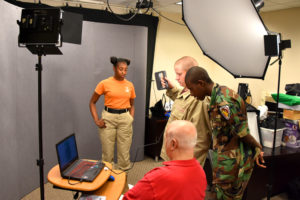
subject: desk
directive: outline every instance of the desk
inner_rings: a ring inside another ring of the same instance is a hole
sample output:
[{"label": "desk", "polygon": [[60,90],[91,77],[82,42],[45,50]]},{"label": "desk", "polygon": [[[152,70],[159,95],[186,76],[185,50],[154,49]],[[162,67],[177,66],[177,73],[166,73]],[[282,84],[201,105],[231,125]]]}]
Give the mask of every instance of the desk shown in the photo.
[{"label": "desk", "polygon": [[[105,183],[111,174],[111,171],[109,170],[105,170],[103,169],[95,179],[93,182],[82,182],[78,184],[74,185],[70,185],[68,182],[68,179],[66,179],[62,178],[60,172],[59,165],[56,165],[49,171],[48,176],[48,181],[54,185],[58,187],[60,187],[66,189],[78,191],[95,191]],[[104,162],[107,167],[112,168],[112,166],[110,163]],[[70,183],[74,184],[78,182],[77,180],[70,180]]]},{"label": "desk", "polygon": [[[299,148],[277,147],[275,149],[274,156],[272,156],[272,149],[264,147],[263,149],[264,153],[264,158],[266,162],[267,168],[265,169],[255,166],[253,173],[248,185],[247,198],[249,200],[262,198],[267,196],[267,189],[266,185],[269,180],[269,175],[273,175],[273,181],[272,196],[286,191],[287,184],[296,177],[300,177],[300,150]],[[274,170],[272,174],[270,164],[274,165]]]},{"label": "desk", "polygon": [[[126,173],[122,173],[117,175],[112,173],[112,176],[116,179],[113,181],[107,181],[111,174],[111,170],[105,170],[103,169],[93,182],[82,182],[78,184],[74,185],[69,184],[67,179],[62,178],[60,172],[59,167],[60,166],[56,165],[49,171],[48,176],[48,181],[53,184],[56,188],[68,190],[81,192],[93,195],[106,196],[107,200],[118,200],[125,187],[126,181]],[[111,164],[107,162],[104,162],[107,167],[112,168]],[[79,181],[74,180],[70,180],[70,183],[76,183]],[[117,173],[119,173],[122,171],[117,170],[113,170]]]},{"label": "desk", "polygon": [[[113,171],[118,174],[111,173],[113,174],[111,175],[116,179],[113,181],[108,181],[97,190],[93,192],[89,193],[86,194],[88,194],[100,196],[106,196],[106,200],[118,200],[124,190],[126,183],[126,173],[121,171],[119,170],[115,170]],[[119,174],[117,173],[121,173],[121,174]]]}]

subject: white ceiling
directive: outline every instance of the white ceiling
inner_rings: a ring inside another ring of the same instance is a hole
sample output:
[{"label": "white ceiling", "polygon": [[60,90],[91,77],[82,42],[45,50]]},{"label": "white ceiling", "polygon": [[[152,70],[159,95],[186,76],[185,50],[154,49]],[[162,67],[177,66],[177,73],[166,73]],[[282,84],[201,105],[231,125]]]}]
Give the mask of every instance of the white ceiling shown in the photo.
[{"label": "white ceiling", "polygon": [[[264,6],[261,10],[261,12],[271,11],[284,9],[296,7],[300,7],[300,0],[264,0]],[[181,0],[153,0],[154,8],[159,11],[164,12],[177,12],[175,13],[181,12],[181,7],[182,6],[174,4],[179,1]],[[108,1],[112,4],[116,4],[121,5],[127,7],[135,7],[137,0],[110,0]],[[105,3],[106,3],[106,0],[101,0]]]},{"label": "white ceiling", "polygon": [[[107,0],[16,0],[19,1],[37,3],[40,1],[49,5],[56,6],[62,6],[66,4],[67,3],[72,6],[71,3],[75,6],[83,5],[83,3],[87,3],[89,8],[100,9],[105,9],[107,5]],[[264,0],[264,6],[261,10],[261,12],[264,12],[284,9],[298,7],[300,7],[300,0]],[[154,9],[160,12],[170,12],[181,13],[182,10],[181,5],[176,5],[176,2],[182,1],[180,0],[152,0]],[[111,6],[115,6],[127,8],[135,8],[138,1],[139,0],[109,0],[109,2]]]}]

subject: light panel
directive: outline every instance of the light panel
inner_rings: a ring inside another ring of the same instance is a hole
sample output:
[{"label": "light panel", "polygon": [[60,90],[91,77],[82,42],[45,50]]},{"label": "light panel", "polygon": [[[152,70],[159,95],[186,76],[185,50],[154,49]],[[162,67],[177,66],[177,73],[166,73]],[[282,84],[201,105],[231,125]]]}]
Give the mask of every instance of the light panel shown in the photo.
[{"label": "light panel", "polygon": [[264,78],[265,74],[270,58],[264,54],[264,35],[268,35],[267,30],[262,21],[254,5],[251,0],[183,0],[183,19],[202,50],[204,54],[220,65],[235,77]]}]

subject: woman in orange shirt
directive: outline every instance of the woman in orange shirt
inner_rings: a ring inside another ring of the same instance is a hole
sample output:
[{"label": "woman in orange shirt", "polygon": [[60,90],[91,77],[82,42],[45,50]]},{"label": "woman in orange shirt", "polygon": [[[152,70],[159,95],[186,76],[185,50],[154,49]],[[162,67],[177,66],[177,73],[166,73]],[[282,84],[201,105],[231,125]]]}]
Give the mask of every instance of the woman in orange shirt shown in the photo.
[{"label": "woman in orange shirt", "polygon": [[[102,160],[113,163],[115,142],[117,142],[117,152],[118,168],[122,170],[126,170],[130,168],[130,156],[129,152],[132,141],[132,124],[134,117],[135,108],[134,107],[134,100],[136,96],[133,84],[129,81],[125,79],[130,62],[128,59],[111,57],[111,62],[113,65],[114,76],[108,78],[99,82],[91,98],[89,106],[93,118],[95,123],[99,128],[99,135],[102,146]],[[104,95],[104,109],[102,112],[102,116],[100,119],[97,113],[96,104],[101,95]]]}]

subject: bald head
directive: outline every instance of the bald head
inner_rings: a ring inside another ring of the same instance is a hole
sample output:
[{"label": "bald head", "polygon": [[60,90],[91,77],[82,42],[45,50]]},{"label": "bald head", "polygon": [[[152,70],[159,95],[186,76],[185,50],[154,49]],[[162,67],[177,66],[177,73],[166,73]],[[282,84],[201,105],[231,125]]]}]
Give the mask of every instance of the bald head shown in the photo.
[{"label": "bald head", "polygon": [[181,58],[176,61],[174,66],[176,67],[177,66],[183,67],[181,68],[185,71],[188,71],[191,67],[196,66],[198,66],[198,62],[193,58],[189,56],[185,56]]},{"label": "bald head", "polygon": [[189,83],[188,82],[192,83],[196,83],[200,80],[201,80],[209,84],[213,83],[207,72],[204,68],[196,66],[192,66],[187,72],[185,78],[185,83]]},{"label": "bald head", "polygon": [[186,88],[185,79],[186,72],[192,67],[198,65],[196,60],[194,58],[187,56],[185,56],[176,61],[174,65],[174,69],[176,74],[176,79],[181,86],[185,88]]},{"label": "bald head", "polygon": [[197,132],[195,126],[190,122],[182,120],[178,120],[171,122],[167,127],[165,137],[165,142],[166,152],[170,160],[183,160],[192,159],[194,156],[194,148],[196,144],[197,136]]}]

